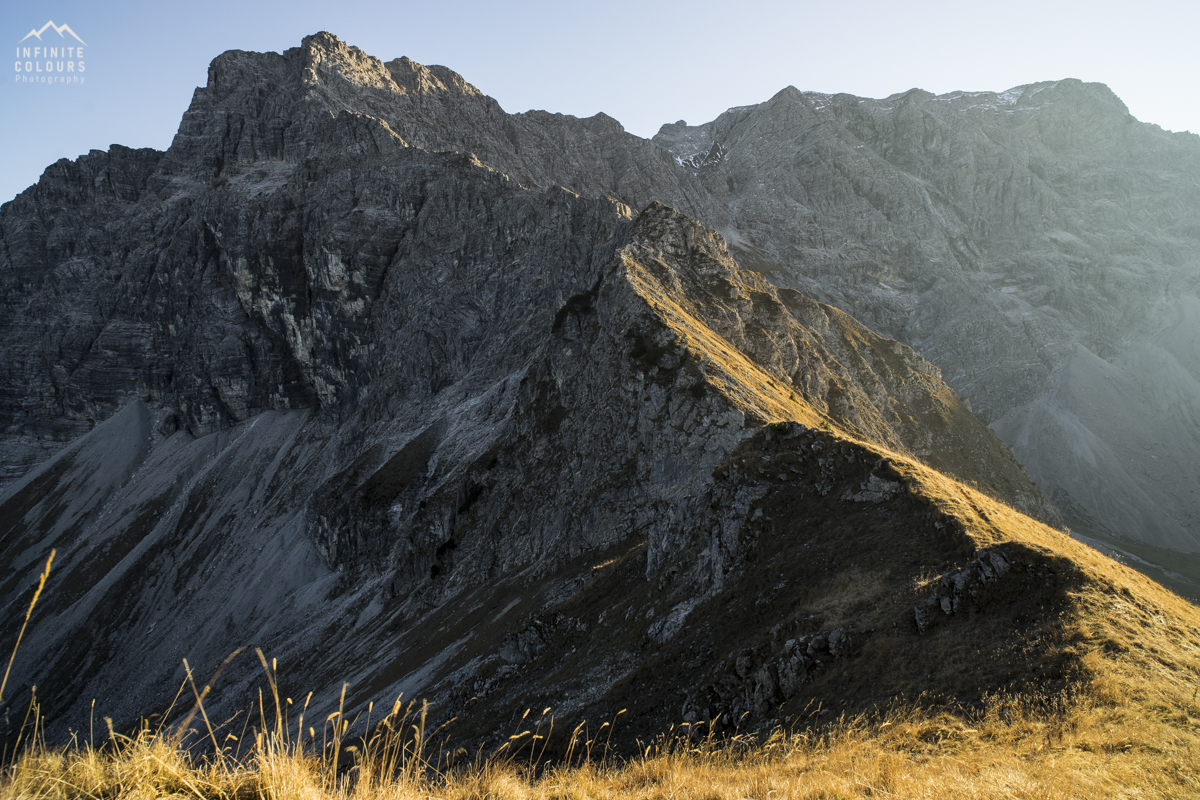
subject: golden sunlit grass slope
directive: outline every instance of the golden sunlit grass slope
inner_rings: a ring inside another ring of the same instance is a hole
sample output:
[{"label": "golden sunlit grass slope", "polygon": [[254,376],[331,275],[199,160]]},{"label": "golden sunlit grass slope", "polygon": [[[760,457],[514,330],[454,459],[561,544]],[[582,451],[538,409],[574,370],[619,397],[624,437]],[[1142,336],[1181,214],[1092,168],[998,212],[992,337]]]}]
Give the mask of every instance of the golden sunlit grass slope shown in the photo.
[{"label": "golden sunlit grass slope", "polygon": [[[963,555],[1006,544],[1051,561],[1058,567],[1055,582],[1062,585],[1061,631],[1054,635],[1099,679],[1122,682],[1142,700],[1174,684],[1174,706],[1196,693],[1200,631],[1195,607],[1135,572],[1011,508],[1011,504],[1055,520],[1005,446],[937,377],[937,370],[899,343],[884,340],[846,315],[739,269],[719,237],[665,206],[654,205],[644,211],[623,260],[627,279],[703,364],[709,379],[751,418],[795,421],[828,429],[832,439],[886,461],[911,495],[953,523]],[[816,498],[796,498],[794,489],[782,481],[760,505],[782,519]],[[753,440],[751,458],[773,461],[782,455],[780,446],[756,446]],[[904,548],[912,543],[897,535],[894,541],[878,540],[873,546]],[[828,517],[846,516],[830,506]]]},{"label": "golden sunlit grass slope", "polygon": [[1180,724],[1187,731],[1199,726],[1197,696],[1200,685],[1200,609],[1144,576],[1060,532],[1028,518],[1004,504],[918,464],[902,463],[896,465],[914,491],[929,497],[938,509],[962,522],[966,533],[980,549],[1011,543],[1053,559],[1073,573],[1061,619],[1061,646],[1080,659],[1089,696],[1096,702],[1135,711],[1138,719],[1152,718]]},{"label": "golden sunlit grass slope", "polygon": [[103,747],[61,751],[35,747],[25,752],[0,778],[0,798],[250,798],[289,800],[424,798],[431,800],[584,799],[621,800],[771,798],[1112,798],[1123,797],[1190,798],[1200,792],[1197,764],[1200,742],[1195,727],[1179,721],[1200,711],[1196,706],[1168,709],[1160,716],[1128,701],[1115,684],[1102,699],[1092,692],[1056,703],[999,697],[978,717],[904,709],[867,719],[843,720],[812,733],[775,732],[766,737],[691,743],[684,737],[661,741],[629,760],[578,760],[535,770],[527,760],[503,754],[452,770],[437,771],[411,736],[386,733],[355,753],[355,767],[338,772],[329,753],[298,748],[278,729],[257,739],[246,759],[194,759],[170,736],[115,737]]},{"label": "golden sunlit grass slope", "polygon": [[[1165,797],[1189,797],[1200,787],[1200,614],[1194,606],[1126,567],[973,489],[910,460],[872,461],[863,445],[820,432],[827,461],[854,456],[848,477],[829,476],[832,492],[798,503],[792,480],[779,481],[757,504],[764,511],[743,579],[692,612],[722,628],[711,636],[717,654],[748,643],[743,631],[765,628],[762,598],[769,597],[773,617],[785,630],[777,639],[765,632],[747,651],[755,666],[775,662],[785,637],[843,627],[862,639],[849,653],[809,670],[807,681],[778,707],[782,717],[809,723],[832,718],[812,713],[820,705],[860,720],[827,739],[788,739],[787,755],[754,762],[768,789],[801,796],[982,796],[1121,796],[1121,786]],[[653,679],[679,662],[702,632],[685,630],[628,683],[626,698],[631,708],[653,709],[663,689]],[[811,466],[789,460],[795,443],[772,431],[773,442],[749,439],[718,481],[752,470],[784,470],[798,463],[805,483]],[[886,504],[851,503],[838,496],[873,470],[904,487]],[[991,553],[1003,556],[1011,569],[973,591],[955,594],[955,576],[975,574]],[[691,694],[694,709],[721,701],[718,691],[732,670],[719,678],[679,669],[679,683],[713,683]],[[729,781],[718,796],[744,796],[750,775],[722,762],[722,778],[693,776],[701,785]],[[925,632],[914,631],[914,611],[940,598],[954,601],[951,614],[935,603]],[[710,797],[694,785],[680,796]],[[787,587],[773,583],[781,573],[793,579]]]}]

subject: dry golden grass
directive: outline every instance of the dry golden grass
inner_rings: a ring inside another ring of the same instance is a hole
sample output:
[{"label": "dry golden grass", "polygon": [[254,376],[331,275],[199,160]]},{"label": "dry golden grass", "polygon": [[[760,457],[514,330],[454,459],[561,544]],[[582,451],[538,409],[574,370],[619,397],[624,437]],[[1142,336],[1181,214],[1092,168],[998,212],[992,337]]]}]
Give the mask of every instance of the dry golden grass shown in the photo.
[{"label": "dry golden grass", "polygon": [[[600,737],[585,745],[575,729],[565,761],[554,766],[540,761],[546,747],[531,736],[545,730],[546,716],[492,756],[450,768],[426,743],[425,709],[397,702],[368,739],[345,739],[349,723],[339,711],[325,720],[320,733],[304,725],[305,702],[294,725],[288,718],[291,701],[278,695],[274,667],[259,652],[275,709],[273,716],[259,711],[258,723],[240,738],[210,727],[202,707],[207,693],[188,683],[196,702],[181,724],[127,737],[108,729],[106,742],[51,749],[38,738],[35,710],[34,737],[0,774],[0,800],[132,798],[269,798],[273,800],[507,799],[718,800],[741,798],[1187,798],[1200,797],[1200,713],[1194,681],[1197,638],[1169,626],[1160,607],[1128,604],[1129,612],[1113,614],[1111,604],[1093,608],[1091,642],[1137,641],[1137,631],[1156,619],[1170,633],[1156,640],[1154,649],[1115,655],[1099,649],[1086,653],[1089,681],[1054,695],[989,696],[982,711],[955,713],[908,707],[810,729],[718,740],[693,732],[664,737],[630,759],[593,759]],[[180,743],[184,730],[222,747],[196,757]],[[1080,606],[1108,602],[1107,592],[1085,590]]]},{"label": "dry golden grass", "polygon": [[[133,738],[113,737],[103,746],[56,750],[35,745],[8,767],[0,784],[0,798],[251,798],[358,800],[397,798],[461,800],[492,798],[623,798],[715,800],[719,798],[1094,798],[1127,797],[1183,798],[1200,796],[1200,739],[1195,728],[1141,714],[1125,704],[1062,696],[1031,703],[997,697],[977,719],[908,709],[873,720],[842,721],[815,733],[773,732],[766,740],[745,738],[722,742],[665,739],[633,759],[600,761],[577,759],[577,763],[534,771],[524,757],[503,753],[453,770],[438,770],[423,751],[415,725],[393,724],[354,755],[354,767],[334,772],[331,740],[323,748],[300,748],[276,731],[257,738],[248,757],[191,758],[171,735],[147,731]],[[413,722],[400,714],[391,717],[398,723]]]},{"label": "dry golden grass", "polygon": [[631,258],[624,259],[627,280],[664,323],[676,333],[685,347],[704,356],[709,372],[706,378],[738,409],[753,417],[778,420],[787,419],[813,426],[831,425],[831,419],[827,415],[802,398],[797,398],[793,387],[770,375],[746,355],[715,332],[682,303],[678,294],[663,287],[653,273]]}]

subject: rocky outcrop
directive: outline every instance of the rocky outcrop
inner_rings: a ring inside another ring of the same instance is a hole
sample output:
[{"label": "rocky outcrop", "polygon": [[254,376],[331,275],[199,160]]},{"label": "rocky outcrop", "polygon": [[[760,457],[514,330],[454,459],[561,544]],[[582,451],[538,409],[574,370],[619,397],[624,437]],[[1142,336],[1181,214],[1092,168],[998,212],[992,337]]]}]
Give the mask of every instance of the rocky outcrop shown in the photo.
[{"label": "rocky outcrop", "polygon": [[926,633],[935,618],[934,611],[940,610],[943,615],[948,616],[963,609],[966,603],[978,596],[981,590],[1005,577],[1012,566],[999,551],[986,549],[979,552],[969,564],[942,575],[932,582],[933,590],[924,603],[914,608],[914,618],[919,633]]}]

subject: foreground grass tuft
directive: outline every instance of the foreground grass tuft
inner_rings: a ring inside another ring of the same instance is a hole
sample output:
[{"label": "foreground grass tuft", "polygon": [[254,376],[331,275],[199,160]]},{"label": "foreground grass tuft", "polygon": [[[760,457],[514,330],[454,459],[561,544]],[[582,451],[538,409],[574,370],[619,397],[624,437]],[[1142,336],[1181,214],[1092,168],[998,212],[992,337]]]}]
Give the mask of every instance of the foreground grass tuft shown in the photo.
[{"label": "foreground grass tuft", "polygon": [[421,713],[396,704],[371,739],[350,744],[337,738],[347,726],[334,714],[322,740],[295,741],[279,723],[267,734],[253,731],[249,751],[236,753],[232,743],[216,755],[193,756],[179,742],[178,734],[144,729],[132,738],[110,733],[104,745],[52,749],[35,742],[8,766],[0,780],[0,800],[130,798],[267,798],[282,800],[387,800],[392,797],[443,800],[691,799],[758,798],[1175,798],[1200,797],[1200,708],[1165,709],[1158,717],[1095,694],[1072,696],[1065,692],[1055,697],[997,697],[973,715],[907,708],[865,719],[842,720],[821,729],[719,739],[683,735],[662,738],[631,759],[593,759],[584,751],[567,763],[535,769],[525,750],[506,750],[450,769],[426,754]]}]

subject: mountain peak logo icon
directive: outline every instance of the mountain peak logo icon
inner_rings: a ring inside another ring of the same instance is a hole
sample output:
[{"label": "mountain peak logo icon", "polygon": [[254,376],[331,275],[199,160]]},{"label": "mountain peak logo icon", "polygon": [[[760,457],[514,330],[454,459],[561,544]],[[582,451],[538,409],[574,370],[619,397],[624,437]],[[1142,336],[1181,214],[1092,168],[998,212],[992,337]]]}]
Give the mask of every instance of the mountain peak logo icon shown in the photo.
[{"label": "mountain peak logo icon", "polygon": [[57,25],[51,20],[37,30],[32,30],[20,41],[22,42],[31,37],[35,37],[40,41],[41,35],[51,28],[62,37],[64,32],[68,33],[80,43],[86,46],[86,44],[67,24]]}]

